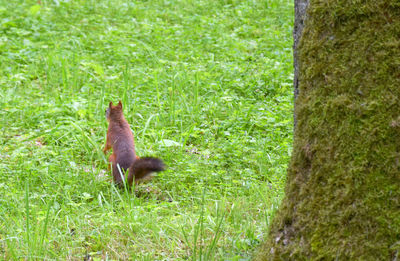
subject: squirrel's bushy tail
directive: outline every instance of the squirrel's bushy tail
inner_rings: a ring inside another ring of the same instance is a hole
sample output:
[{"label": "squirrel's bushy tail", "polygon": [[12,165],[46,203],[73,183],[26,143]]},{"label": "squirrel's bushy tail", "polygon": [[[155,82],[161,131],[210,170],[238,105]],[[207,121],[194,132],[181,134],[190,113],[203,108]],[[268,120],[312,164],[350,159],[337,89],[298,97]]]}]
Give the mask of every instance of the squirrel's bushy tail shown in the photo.
[{"label": "squirrel's bushy tail", "polygon": [[137,181],[146,177],[152,173],[153,172],[159,172],[165,170],[165,165],[162,160],[157,158],[151,157],[145,157],[136,159],[129,169],[128,183],[131,185],[133,181],[133,178],[137,183]]}]

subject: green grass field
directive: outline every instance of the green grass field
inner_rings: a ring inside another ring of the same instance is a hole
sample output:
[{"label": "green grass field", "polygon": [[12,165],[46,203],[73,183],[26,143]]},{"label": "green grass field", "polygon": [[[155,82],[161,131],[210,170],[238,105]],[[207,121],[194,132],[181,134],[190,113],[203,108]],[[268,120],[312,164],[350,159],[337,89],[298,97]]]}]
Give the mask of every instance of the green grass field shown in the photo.
[{"label": "green grass field", "polygon": [[[72,0],[12,1],[0,0],[0,259],[12,260],[31,259],[81,260],[90,256],[95,259],[150,260],[248,260],[262,241],[270,221],[282,197],[286,171],[292,144],[292,50],[293,2],[288,0],[244,1],[228,0],[172,1]],[[130,192],[116,189],[112,184],[105,157],[102,152],[107,126],[104,112],[109,102],[123,101],[125,115],[135,135],[138,156],[158,156],[166,162],[168,169]]]}]

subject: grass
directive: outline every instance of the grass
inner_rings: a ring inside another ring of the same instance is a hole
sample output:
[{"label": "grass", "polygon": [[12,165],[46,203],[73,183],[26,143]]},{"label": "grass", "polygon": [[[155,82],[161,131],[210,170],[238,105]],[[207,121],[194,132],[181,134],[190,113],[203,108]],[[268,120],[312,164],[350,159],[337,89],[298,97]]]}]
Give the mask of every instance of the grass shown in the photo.
[{"label": "grass", "polygon": [[[120,0],[88,1],[0,1],[0,205],[0,255],[2,259],[82,259],[89,256],[98,259],[169,260],[248,260],[262,239],[274,211],[281,200],[292,139],[292,47],[293,1],[234,1],[124,1]],[[166,162],[168,170],[159,174],[150,182],[139,185],[134,193],[118,190],[112,185],[105,158],[102,152],[107,126],[104,111],[109,101],[122,100],[126,117],[135,135],[138,156],[158,156]]]}]

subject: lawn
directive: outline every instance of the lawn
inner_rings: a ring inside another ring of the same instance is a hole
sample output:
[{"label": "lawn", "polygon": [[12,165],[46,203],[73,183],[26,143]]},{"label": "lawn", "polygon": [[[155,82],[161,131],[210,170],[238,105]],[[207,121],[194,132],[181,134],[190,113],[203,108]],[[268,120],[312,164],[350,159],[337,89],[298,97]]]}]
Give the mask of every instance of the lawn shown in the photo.
[{"label": "lawn", "polygon": [[[132,260],[248,260],[262,241],[270,221],[283,195],[286,171],[291,151],[293,130],[292,53],[293,4],[290,0],[245,1],[225,0],[173,1],[69,0],[13,1],[0,0],[0,259],[45,259],[80,260],[84,258]],[[162,158],[168,167],[166,171],[158,174],[149,182],[141,184],[131,192],[117,189],[112,183],[103,151],[107,126],[104,112],[109,102],[123,101],[125,115],[135,136],[138,156],[154,156]]]}]

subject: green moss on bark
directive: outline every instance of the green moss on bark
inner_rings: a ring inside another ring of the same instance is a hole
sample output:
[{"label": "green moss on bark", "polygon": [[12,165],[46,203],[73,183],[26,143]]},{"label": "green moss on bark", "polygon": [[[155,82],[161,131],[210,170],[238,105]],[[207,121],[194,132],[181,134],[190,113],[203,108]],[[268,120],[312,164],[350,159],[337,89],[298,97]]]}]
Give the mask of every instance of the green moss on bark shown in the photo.
[{"label": "green moss on bark", "polygon": [[256,258],[261,260],[391,260],[400,259],[400,0],[367,1],[363,0],[310,0],[308,16],[299,48],[299,94],[296,100],[297,125],[295,132],[293,154],[288,173],[286,195],[270,229],[269,237]]}]

